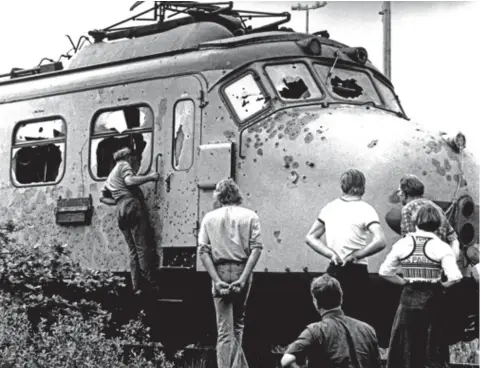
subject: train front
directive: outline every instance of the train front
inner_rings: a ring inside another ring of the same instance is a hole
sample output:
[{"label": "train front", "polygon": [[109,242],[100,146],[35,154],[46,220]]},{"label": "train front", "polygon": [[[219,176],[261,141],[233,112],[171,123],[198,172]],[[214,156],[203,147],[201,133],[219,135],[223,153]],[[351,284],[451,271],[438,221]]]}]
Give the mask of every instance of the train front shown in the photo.
[{"label": "train front", "polygon": [[[288,340],[315,316],[308,290],[308,283],[311,277],[326,270],[328,261],[305,245],[305,236],[323,206],[341,195],[340,175],[349,168],[357,168],[366,175],[366,191],[364,199],[376,209],[387,238],[387,248],[369,260],[369,269],[373,279],[378,279],[378,270],[392,244],[398,239],[400,201],[396,193],[401,177],[406,174],[416,174],[426,186],[425,196],[435,201],[448,213],[464,250],[465,275],[470,275],[478,244],[479,161],[467,150],[470,139],[461,134],[451,137],[441,133],[428,131],[425,127],[408,119],[391,84],[368,60],[367,50],[360,47],[348,47],[324,37],[276,32],[262,36],[246,36],[235,40],[235,60],[229,73],[223,72],[212,89],[221,97],[206,110],[207,124],[203,124],[202,137],[212,142],[227,138],[236,143],[233,174],[245,197],[244,205],[258,212],[261,220],[264,251],[256,269],[256,280],[248,310],[249,316],[261,329],[254,328],[256,335],[276,331],[273,340]],[[380,337],[384,342],[388,339],[388,329],[397,302],[390,286],[378,281],[370,294],[366,295],[372,302],[372,316],[384,316],[376,322],[383,325]],[[222,114],[226,109],[237,130],[230,129]],[[221,47],[229,47],[226,40]]]}]

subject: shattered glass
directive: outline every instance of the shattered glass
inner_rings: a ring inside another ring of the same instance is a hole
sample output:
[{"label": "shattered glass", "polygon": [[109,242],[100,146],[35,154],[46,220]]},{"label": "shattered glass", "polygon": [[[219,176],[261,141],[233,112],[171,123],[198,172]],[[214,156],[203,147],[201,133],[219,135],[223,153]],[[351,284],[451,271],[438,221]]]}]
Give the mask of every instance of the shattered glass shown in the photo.
[{"label": "shattered glass", "polygon": [[194,139],[194,103],[190,100],[186,100],[180,101],[175,105],[174,130],[173,153],[173,162],[175,170],[187,170],[193,165]]},{"label": "shattered glass", "polygon": [[369,76],[365,73],[360,71],[347,69],[342,69],[338,67],[334,68],[331,76],[327,79],[328,74],[331,68],[330,66],[315,64],[315,70],[319,73],[321,80],[327,84],[327,87],[333,96],[345,100],[359,102],[373,102],[377,105],[382,105],[381,101]]},{"label": "shattered glass", "polygon": [[[133,169],[140,174],[145,174],[151,165],[152,147],[153,113],[148,107],[129,106],[117,110],[100,113],[94,123],[90,154],[90,168],[92,173],[95,178],[99,179],[107,177],[111,170],[116,165],[112,155],[120,149],[124,147],[129,147],[132,151],[132,155],[136,164]],[[151,132],[139,132],[138,129],[147,129]]]},{"label": "shattered glass", "polygon": [[246,74],[225,88],[225,93],[238,118],[243,121],[254,115],[267,107],[267,102],[265,96],[261,90],[260,87],[255,80],[252,74]]},{"label": "shattered glass", "polygon": [[59,119],[38,122],[24,123],[16,128],[14,135],[14,144],[12,152],[12,163],[11,168],[13,181],[16,185],[42,183],[55,183],[59,181],[63,174],[65,165],[65,152],[66,126],[64,121]]},{"label": "shattered glass", "polygon": [[266,71],[279,95],[282,99],[291,100],[302,100],[322,97],[322,94],[315,82],[306,65],[302,63],[290,63],[286,64],[267,66]]}]

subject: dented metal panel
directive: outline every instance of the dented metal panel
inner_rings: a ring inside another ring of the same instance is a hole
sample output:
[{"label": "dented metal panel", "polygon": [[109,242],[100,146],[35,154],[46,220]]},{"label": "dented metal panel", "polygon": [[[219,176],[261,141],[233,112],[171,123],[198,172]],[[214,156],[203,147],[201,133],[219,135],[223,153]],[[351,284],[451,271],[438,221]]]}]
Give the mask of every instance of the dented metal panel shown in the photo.
[{"label": "dented metal panel", "polygon": [[197,173],[198,177],[198,185],[200,189],[209,190],[214,189],[219,180],[232,177],[232,164],[233,142],[228,142],[226,143],[222,143],[203,145],[199,146],[198,169]]}]

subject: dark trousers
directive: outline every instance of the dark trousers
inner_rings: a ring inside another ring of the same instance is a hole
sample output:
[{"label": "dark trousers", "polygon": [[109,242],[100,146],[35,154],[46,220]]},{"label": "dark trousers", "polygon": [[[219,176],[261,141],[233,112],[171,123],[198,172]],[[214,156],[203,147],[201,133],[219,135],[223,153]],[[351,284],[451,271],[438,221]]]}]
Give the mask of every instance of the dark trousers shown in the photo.
[{"label": "dark trousers", "polygon": [[370,281],[367,265],[349,263],[345,266],[337,266],[332,264],[327,268],[327,273],[338,280],[343,290],[343,303],[342,308],[347,316],[369,323],[369,313],[368,304],[370,302]]},{"label": "dark trousers", "polygon": [[150,225],[147,210],[144,202],[137,198],[130,197],[120,199],[117,203],[117,207],[118,225],[124,236],[128,246],[130,261],[130,266],[133,290],[137,291],[141,289],[151,291],[154,287],[153,273],[155,266],[155,256],[156,252],[152,229]]},{"label": "dark trousers", "polygon": [[439,284],[425,283],[415,283],[404,286],[401,296],[400,303],[393,323],[388,356],[387,368],[448,368],[449,354],[448,344],[442,327],[441,314],[441,308],[444,304],[444,297]]}]

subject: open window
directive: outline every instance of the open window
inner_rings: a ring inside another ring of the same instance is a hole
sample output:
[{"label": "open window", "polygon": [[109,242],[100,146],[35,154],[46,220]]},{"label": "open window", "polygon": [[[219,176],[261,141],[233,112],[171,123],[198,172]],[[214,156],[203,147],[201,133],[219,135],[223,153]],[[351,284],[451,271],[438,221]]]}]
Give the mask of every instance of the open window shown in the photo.
[{"label": "open window", "polygon": [[384,101],[384,105],[386,109],[403,114],[402,108],[401,108],[399,103],[393,91],[386,85],[382,82],[377,80],[376,84],[381,94]]},{"label": "open window", "polygon": [[268,107],[268,102],[265,94],[262,89],[260,84],[257,82],[252,73],[247,73],[224,88],[223,92],[227,99],[230,106],[240,123],[257,114]]},{"label": "open window", "polygon": [[152,158],[153,111],[148,107],[144,106],[127,106],[118,109],[101,112],[95,115],[93,121],[90,150],[90,167],[91,173],[94,179],[103,179],[107,177],[115,165],[113,154],[121,148],[128,147],[132,150],[132,155],[134,159],[133,170],[140,174],[144,174],[150,169]]},{"label": "open window", "polygon": [[278,94],[283,100],[292,101],[297,101],[321,98],[322,94],[315,82],[310,72],[305,64],[301,63],[287,63],[267,66],[265,69],[272,83]]},{"label": "open window", "polygon": [[[315,64],[315,69],[333,97],[343,100],[359,103],[372,102],[378,105],[382,105],[381,101],[369,76],[364,72],[351,69],[344,69],[337,67],[333,68],[329,66],[319,64]],[[331,75],[328,74],[331,70]]]},{"label": "open window", "polygon": [[194,126],[195,118],[194,120],[195,108],[193,100],[181,100],[176,103],[174,108],[173,151],[173,166],[175,170],[187,170],[193,165],[194,141]]},{"label": "open window", "polygon": [[65,169],[66,124],[63,119],[57,118],[47,120],[32,122],[22,122],[15,127],[13,137],[11,168],[12,182],[17,186],[47,184],[55,184],[59,182],[63,176]]}]

